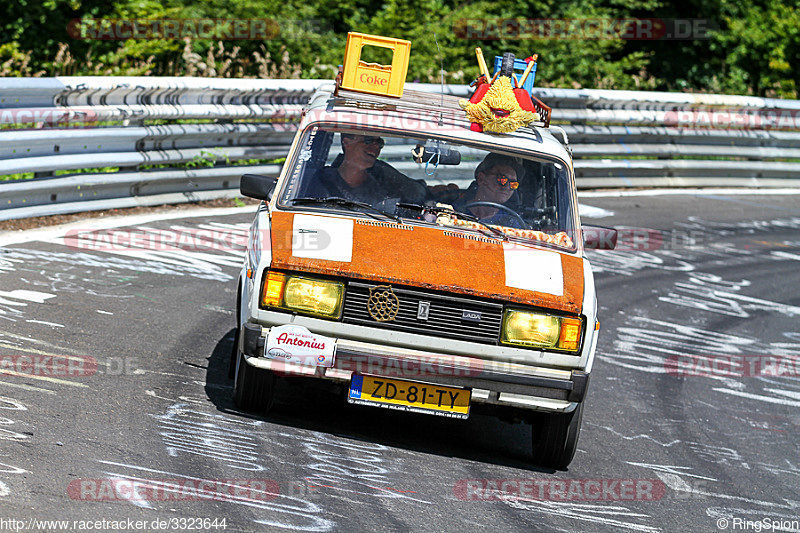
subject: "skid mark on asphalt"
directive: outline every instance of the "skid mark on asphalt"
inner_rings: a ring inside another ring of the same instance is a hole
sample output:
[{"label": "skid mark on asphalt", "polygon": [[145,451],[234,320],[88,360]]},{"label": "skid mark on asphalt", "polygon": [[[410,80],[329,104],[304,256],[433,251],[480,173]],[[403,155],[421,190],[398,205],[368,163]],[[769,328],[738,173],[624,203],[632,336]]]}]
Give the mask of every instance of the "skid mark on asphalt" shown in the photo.
[{"label": "skid mark on asphalt", "polygon": [[[63,272],[43,271],[39,273],[42,279],[29,279],[20,277],[19,280],[31,287],[42,287],[54,293],[65,293],[86,295],[104,298],[112,298],[116,300],[132,297],[130,295],[120,294],[120,290],[131,285],[129,284],[122,284],[126,279],[116,280],[118,282],[111,284],[105,279],[97,279],[90,277],[85,270],[72,266],[62,267]],[[108,289],[115,289],[118,293],[110,293]]]},{"label": "skid mark on asphalt", "polygon": [[[794,407],[800,407],[800,401],[794,401],[778,397],[773,397],[760,394],[749,393],[742,391],[723,388],[713,388],[714,391],[743,398],[752,399],[767,403],[778,404]],[[782,394],[785,392],[774,389],[765,389],[767,392],[771,392],[777,394]]]},{"label": "skid mark on asphalt", "polygon": [[631,436],[626,436],[612,428],[607,426],[603,426],[591,423],[587,423],[587,425],[598,427],[607,430],[611,432],[615,435],[625,440],[633,441],[639,439],[649,440],[658,445],[664,447],[670,447],[683,441],[676,439],[669,442],[661,442],[648,435],[644,434],[639,434]]},{"label": "skid mark on asphalt", "polygon": [[[0,463],[0,473],[3,479],[0,479],[0,498],[6,498],[12,494],[11,489],[6,482],[9,476],[27,474],[28,470],[6,463]],[[5,415],[15,411],[20,412],[28,411],[28,408],[20,401],[12,398],[0,396],[0,409]],[[27,441],[30,437],[30,435],[13,431],[9,429],[0,428],[0,441]],[[15,425],[15,421],[6,417],[0,417],[0,425]]]},{"label": "skid mark on asphalt", "polygon": [[6,232],[0,235],[0,246],[4,246],[37,241],[45,241],[64,236],[71,231],[84,231],[108,229],[149,223],[168,220],[205,217],[225,216],[246,213],[250,214],[255,213],[257,206],[248,206],[232,208],[204,208],[181,210],[173,210],[168,212],[143,215],[109,217],[86,219],[66,224],[50,227],[33,229],[15,232]]},{"label": "skid mark on asphalt", "polygon": [[697,484],[690,483],[683,477],[689,477],[714,482],[719,480],[686,472],[692,467],[638,463],[629,463],[629,464],[653,470],[658,477],[673,491],[692,494],[694,496],[703,496],[763,506],[769,509],[779,509],[796,510],[800,509],[800,502],[785,498],[783,503],[760,500],[708,490]]},{"label": "skid mark on asphalt", "polygon": [[200,222],[196,226],[174,225],[166,229],[143,226],[139,226],[122,229],[90,230],[85,231],[75,230],[64,236],[45,241],[51,243],[62,245],[81,252],[105,253],[150,262],[159,262],[173,267],[190,268],[200,271],[219,272],[221,267],[238,268],[241,264],[246,246],[249,225],[245,223],[232,224]]},{"label": "skid mark on asphalt", "polygon": [[695,272],[689,275],[688,282],[675,282],[672,291],[665,296],[658,297],[660,301],[734,317],[747,318],[752,315],[747,311],[763,311],[780,313],[789,317],[800,316],[800,307],[789,305],[748,296],[737,293],[743,288],[751,285],[750,280],[728,281],[716,275],[699,272]]},{"label": "skid mark on asphalt", "polygon": [[266,470],[261,463],[262,456],[258,449],[257,437],[252,430],[263,425],[262,421],[241,420],[204,412],[184,403],[177,403],[170,406],[164,414],[152,415],[158,422],[160,434],[170,456],[176,457],[180,455],[195,455],[210,457],[231,468],[254,472]]},{"label": "skid mark on asphalt", "polygon": [[639,251],[604,250],[600,251],[587,250],[586,255],[590,262],[595,273],[608,273],[618,275],[630,276],[644,269],[653,269],[674,272],[686,272],[694,270],[694,266],[689,262],[680,258],[679,254],[668,252],[655,253]]},{"label": "skid mark on asphalt", "polygon": [[0,368],[0,376],[5,375],[14,376],[29,379],[33,379],[61,385],[66,385],[81,388],[89,388],[87,384],[62,379],[46,376],[37,375],[29,373],[10,370],[6,368]]},{"label": "skid mark on asphalt", "polygon": [[56,327],[61,328],[66,327],[65,325],[51,322],[43,321],[32,319],[27,319],[26,322],[28,323],[32,323],[51,326],[52,327]]},{"label": "skid mark on asphalt", "polygon": [[[678,361],[692,360],[697,365],[695,369],[703,371],[693,378],[725,386],[709,389],[716,392],[769,403],[795,407],[800,406],[800,380],[795,379],[800,368],[800,343],[759,343],[756,338],[722,333],[701,328],[641,317],[631,317],[628,322],[634,327],[616,327],[613,353],[598,355],[601,361],[632,370],[653,374],[667,374],[673,376],[677,383],[685,377],[677,365]],[[752,357],[755,354],[765,354],[775,358],[780,357],[782,362],[775,368],[788,377],[772,379],[765,377],[752,376],[745,378],[729,372],[714,371],[715,365],[721,361],[729,366],[738,361],[737,357]],[[769,387],[771,383],[780,384],[781,388]]]},{"label": "skid mark on asphalt", "polygon": [[49,270],[55,265],[63,265],[96,268],[104,271],[108,269],[125,270],[171,276],[187,276],[216,281],[232,281],[233,276],[222,271],[218,266],[203,261],[202,267],[185,263],[170,264],[161,260],[143,260],[133,257],[112,256],[82,252],[59,252],[11,248],[2,250],[7,259],[39,265]]},{"label": "skid mark on asphalt", "polygon": [[56,297],[56,295],[37,291],[23,290],[15,290],[13,291],[0,291],[0,318],[13,322],[24,317],[26,311],[30,303],[43,304],[48,300]]},{"label": "skid mark on asphalt", "polygon": [[800,477],[800,466],[791,463],[789,459],[784,459],[785,465],[775,465],[768,463],[758,463],[758,466],[771,473],[776,474],[787,474]]},{"label": "skid mark on asphalt", "polygon": [[659,238],[652,242],[619,242],[617,250],[585,250],[595,273],[631,276],[645,269],[652,269],[670,272],[690,272],[695,270],[697,263],[718,259],[721,265],[728,265],[733,259],[740,263],[759,262],[768,257],[777,261],[800,260],[800,255],[782,251],[771,251],[768,256],[764,256],[760,251],[749,246],[725,242],[726,238],[739,237],[777,230],[800,229],[800,217],[732,223],[707,221],[699,217],[688,217],[687,222],[676,222],[677,230],[653,231]]},{"label": "skid mark on asphalt", "polygon": [[294,449],[299,445],[308,460],[297,464],[309,474],[304,478],[309,485],[328,488],[327,495],[347,495],[348,499],[362,503],[376,498],[384,500],[399,500],[430,505],[431,501],[413,495],[415,491],[392,488],[393,479],[402,479],[402,473],[397,464],[393,464],[384,457],[389,448],[376,443],[356,442],[335,437],[319,432],[293,434],[293,433],[280,432],[282,439],[275,442],[281,448]]},{"label": "skid mark on asphalt", "polygon": [[4,386],[26,390],[34,392],[38,392],[47,394],[55,396],[56,392],[51,390],[42,388],[20,383],[13,383],[1,380],[0,381],[0,386]]},{"label": "skid mark on asphalt", "polygon": [[[538,514],[556,516],[609,527],[647,533],[656,533],[662,531],[661,529],[647,524],[646,522],[652,522],[652,518],[646,514],[634,511],[626,507],[618,505],[578,504],[536,500],[530,502],[520,498],[501,500],[512,508]],[[638,522],[632,521],[635,519],[643,519]]]},{"label": "skid mark on asphalt", "polygon": [[[171,404],[163,414],[151,415],[158,423],[158,430],[168,454],[173,457],[191,456],[213,461],[216,468],[222,466],[263,476],[266,469],[263,463],[266,456],[260,446],[262,436],[259,431],[265,423],[261,421],[225,416],[204,411],[197,400]],[[263,494],[264,498],[239,496],[225,492],[220,498],[214,497],[215,501],[252,508],[252,521],[260,524],[306,531],[329,531],[335,527],[335,522],[322,516],[323,509],[307,499],[290,494],[269,492]],[[109,461],[99,461],[103,464],[118,467],[105,473],[114,479],[140,483],[147,487],[177,494],[173,500],[180,500],[179,493],[185,484],[166,483],[162,480],[146,478],[143,473],[166,475],[172,479],[189,480],[198,483],[212,483],[220,481],[131,464]],[[128,502],[139,507],[155,509],[155,502],[131,497]],[[230,489],[241,488],[252,495],[252,487],[234,487]],[[153,392],[150,396],[157,397]]]},{"label": "skid mark on asphalt", "polygon": [[[334,528],[335,523],[319,515],[322,510],[317,505],[299,498],[267,491],[260,491],[264,500],[279,500],[277,501],[260,501],[258,491],[250,486],[227,484],[232,493],[216,491],[211,493],[200,491],[203,495],[216,501],[250,508],[254,515],[253,521],[262,524],[305,531],[328,531]],[[117,486],[121,485],[120,481],[127,481],[126,485],[136,482],[144,488],[156,489],[165,495],[166,503],[174,504],[167,495],[172,493],[175,501],[186,500],[185,487],[192,481],[196,487],[205,484],[218,485],[219,481],[157,469],[148,468],[130,464],[108,461],[98,461],[103,464],[118,468],[124,471],[107,471],[106,474],[117,480]],[[149,509],[155,509],[154,501],[149,501],[137,496],[135,491],[123,490],[119,496],[128,496],[127,500],[134,505]],[[159,479],[140,477],[141,473],[155,474],[162,476],[169,476],[171,480],[181,480],[180,484]],[[125,469],[135,470],[137,474],[125,473]],[[250,497],[237,495],[242,493],[249,494]],[[198,497],[196,488],[193,496]]]}]

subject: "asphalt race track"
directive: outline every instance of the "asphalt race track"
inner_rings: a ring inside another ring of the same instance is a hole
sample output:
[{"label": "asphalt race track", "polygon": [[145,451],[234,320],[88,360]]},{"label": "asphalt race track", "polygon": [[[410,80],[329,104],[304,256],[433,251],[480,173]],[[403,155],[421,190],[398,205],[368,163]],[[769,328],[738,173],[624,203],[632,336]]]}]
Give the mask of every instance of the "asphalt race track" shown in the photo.
[{"label": "asphalt race track", "polygon": [[[148,250],[145,240],[107,250],[90,250],[64,240],[64,229],[0,234],[0,499],[0,529],[10,529],[8,519],[21,520],[24,531],[59,529],[36,521],[65,519],[73,529],[97,520],[108,529],[134,530],[136,520],[151,530],[257,531],[282,528],[310,531],[745,531],[769,523],[777,530],[800,531],[800,206],[800,196],[720,195],[582,197],[587,222],[625,228],[618,251],[590,251],[599,290],[601,333],[578,452],[568,471],[555,472],[532,467],[526,459],[532,428],[476,415],[465,421],[346,405],[336,390],[310,384],[282,382],[275,412],[260,418],[236,410],[227,367],[233,336],[235,290],[243,243],[254,208],[182,218],[147,217],[127,220],[125,229],[145,234],[207,230],[228,236],[222,249]],[[18,373],[22,361],[38,362]],[[89,220],[71,228],[88,228]]]}]

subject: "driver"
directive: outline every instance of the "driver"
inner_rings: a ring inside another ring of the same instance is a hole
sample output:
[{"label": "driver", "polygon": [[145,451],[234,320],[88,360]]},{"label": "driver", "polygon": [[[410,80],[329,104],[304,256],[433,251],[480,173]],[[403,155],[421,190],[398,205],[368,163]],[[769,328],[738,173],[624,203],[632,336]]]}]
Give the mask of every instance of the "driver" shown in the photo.
[{"label": "driver", "polygon": [[[520,212],[522,205],[517,191],[520,181],[524,175],[524,168],[520,159],[490,152],[475,170],[475,180],[453,204],[454,209],[474,215],[483,223],[517,228],[521,228],[521,221],[511,212]],[[486,202],[506,206],[508,210],[488,205],[470,205],[478,202]]]},{"label": "driver", "polygon": [[371,204],[404,202],[423,203],[427,196],[427,188],[422,184],[404,175],[385,162],[378,159],[385,142],[382,137],[341,133],[342,152],[330,165],[323,168],[306,194],[312,197],[339,197]]}]

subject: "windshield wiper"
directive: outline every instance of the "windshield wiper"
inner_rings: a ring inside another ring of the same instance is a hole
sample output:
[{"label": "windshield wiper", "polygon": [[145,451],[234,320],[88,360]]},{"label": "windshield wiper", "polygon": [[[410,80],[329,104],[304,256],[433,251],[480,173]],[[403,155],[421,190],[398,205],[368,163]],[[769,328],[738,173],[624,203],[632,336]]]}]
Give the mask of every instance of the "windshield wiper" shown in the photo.
[{"label": "windshield wiper", "polygon": [[440,213],[450,214],[467,221],[474,222],[486,228],[496,235],[500,237],[504,240],[508,240],[508,236],[500,230],[480,221],[477,217],[448,207],[436,206],[425,206],[420,204],[408,203],[398,203],[396,207],[419,211],[420,213],[429,212],[436,214],[442,214]]},{"label": "windshield wiper", "polygon": [[[354,209],[358,208],[371,210],[395,221],[402,225],[402,221],[400,217],[389,213],[364,202],[355,201],[340,197],[331,196],[322,198],[316,197],[303,197],[291,199],[291,203],[300,205],[311,204],[328,204],[346,208]],[[373,214],[365,213],[373,218],[378,219]]]}]

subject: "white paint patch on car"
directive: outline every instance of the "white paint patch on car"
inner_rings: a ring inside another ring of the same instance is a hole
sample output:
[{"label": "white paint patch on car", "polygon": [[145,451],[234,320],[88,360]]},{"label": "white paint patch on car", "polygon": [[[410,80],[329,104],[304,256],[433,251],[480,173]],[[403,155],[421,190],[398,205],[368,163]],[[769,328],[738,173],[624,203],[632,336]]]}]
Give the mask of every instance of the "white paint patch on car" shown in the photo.
[{"label": "white paint patch on car", "polygon": [[352,261],[354,223],[352,219],[325,217],[301,214],[295,214],[293,221],[292,246],[292,255],[296,257],[327,260],[348,263]]},{"label": "white paint patch on car", "polygon": [[563,297],[564,291],[563,272],[561,257],[558,253],[541,250],[537,250],[505,242],[503,246],[505,267],[505,282],[506,286],[537,292],[550,294]]}]

